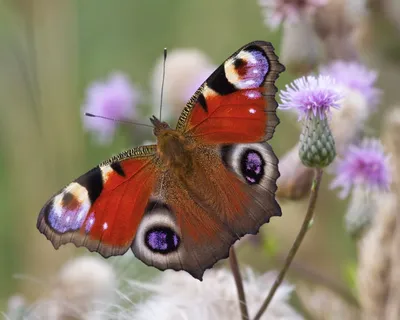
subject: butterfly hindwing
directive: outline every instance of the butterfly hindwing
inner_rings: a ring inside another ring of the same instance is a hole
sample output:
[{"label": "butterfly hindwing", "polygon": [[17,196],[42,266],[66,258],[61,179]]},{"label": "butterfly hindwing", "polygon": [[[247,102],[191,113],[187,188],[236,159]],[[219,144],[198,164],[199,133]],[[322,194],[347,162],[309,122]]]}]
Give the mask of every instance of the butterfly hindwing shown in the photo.
[{"label": "butterfly hindwing", "polygon": [[125,253],[129,249],[154,187],[157,176],[157,169],[154,163],[155,146],[145,146],[129,150],[104,162],[65,187],[48,201],[39,214],[37,225],[39,230],[52,242],[56,249],[63,244],[71,242],[78,246],[85,246],[91,251],[96,251],[106,257]]},{"label": "butterfly hindwing", "polygon": [[276,88],[274,84],[280,72],[284,71],[284,67],[279,62],[271,43],[262,41],[255,41],[241,48],[225,61],[201,86],[190,100],[184,109],[178,121],[177,129],[193,137],[200,139],[205,143],[215,144],[222,143],[246,143],[266,141],[271,138],[279,121],[275,111],[277,106],[275,99]]},{"label": "butterfly hindwing", "polygon": [[169,269],[184,270],[201,280],[205,270],[212,267],[219,260],[227,257],[231,245],[237,240],[249,233],[256,234],[261,226],[273,216],[281,215],[280,207],[275,200],[276,182],[279,175],[277,168],[278,160],[267,143],[214,146],[200,146],[193,151],[195,160],[193,173],[183,181],[167,171],[156,188],[139,228],[131,249],[135,255],[147,264],[162,270]]}]

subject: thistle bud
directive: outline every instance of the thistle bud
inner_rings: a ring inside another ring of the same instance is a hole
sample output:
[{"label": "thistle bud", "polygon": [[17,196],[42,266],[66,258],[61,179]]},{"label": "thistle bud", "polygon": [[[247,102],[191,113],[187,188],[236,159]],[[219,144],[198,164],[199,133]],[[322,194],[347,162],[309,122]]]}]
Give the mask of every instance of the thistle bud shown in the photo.
[{"label": "thistle bud", "polygon": [[335,142],[326,118],[321,119],[310,115],[305,121],[300,138],[299,156],[303,164],[308,167],[313,167],[322,168],[328,166],[334,159],[336,155]]},{"label": "thistle bud", "polygon": [[307,76],[296,80],[280,93],[282,102],[280,109],[296,109],[299,114],[299,120],[303,120],[303,129],[300,137],[299,154],[301,160],[303,164],[309,167],[315,167],[322,168],[328,166],[334,159],[336,155],[335,144],[334,139],[328,124],[328,116],[331,112],[331,108],[339,108],[342,95],[334,80],[328,76],[318,76],[320,77]]}]

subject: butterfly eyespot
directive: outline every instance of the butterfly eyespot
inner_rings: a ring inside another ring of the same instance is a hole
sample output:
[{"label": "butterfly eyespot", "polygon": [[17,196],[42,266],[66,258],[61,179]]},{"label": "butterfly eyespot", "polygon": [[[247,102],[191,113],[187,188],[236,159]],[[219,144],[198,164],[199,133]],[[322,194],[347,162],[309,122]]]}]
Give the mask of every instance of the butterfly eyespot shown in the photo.
[{"label": "butterfly eyespot", "polygon": [[259,184],[264,175],[264,171],[265,161],[262,156],[260,152],[251,149],[247,149],[243,154],[240,161],[240,166],[241,172],[244,178],[248,184]]},{"label": "butterfly eyespot", "polygon": [[264,53],[257,48],[248,48],[248,50],[244,50],[238,53],[236,57],[232,58],[225,63],[225,71],[227,80],[238,89],[252,89],[260,87],[264,81],[265,77],[269,70],[269,62]]},{"label": "butterfly eyespot", "polygon": [[165,227],[154,227],[147,231],[145,235],[145,243],[150,250],[154,252],[165,254],[172,252],[177,250],[180,244],[180,238],[171,228]]},{"label": "butterfly eyespot", "polygon": [[85,220],[90,207],[90,203],[87,190],[77,183],[71,183],[65,190],[54,198],[46,213],[46,217],[50,227],[59,233],[64,233],[70,231],[75,231],[80,229]]}]

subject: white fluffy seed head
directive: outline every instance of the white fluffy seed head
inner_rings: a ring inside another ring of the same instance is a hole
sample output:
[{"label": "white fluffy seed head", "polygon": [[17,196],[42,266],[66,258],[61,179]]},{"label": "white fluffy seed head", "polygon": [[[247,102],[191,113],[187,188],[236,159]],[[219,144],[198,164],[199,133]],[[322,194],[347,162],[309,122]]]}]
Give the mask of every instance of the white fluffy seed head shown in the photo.
[{"label": "white fluffy seed head", "polygon": [[[164,320],[241,320],[237,291],[233,277],[230,271],[223,269],[212,269],[207,271],[202,282],[195,279],[185,272],[165,271],[160,273],[160,277],[150,281],[143,281],[122,279],[118,290],[116,286],[116,276],[108,261],[90,256],[75,259],[67,263],[58,274],[50,298],[40,300],[30,307],[25,319],[63,320],[67,319],[100,320],[116,319],[121,320],[147,320],[151,319]],[[272,285],[276,277],[276,272],[269,272],[260,276],[255,274],[248,268],[243,274],[244,284],[250,315],[254,316]],[[301,320],[304,318],[288,303],[294,287],[284,281],[278,289],[268,309],[261,318],[271,320]],[[126,260],[120,257],[118,263]],[[127,261],[130,265],[132,270],[132,261]]]},{"label": "white fluffy seed head", "polygon": [[57,282],[54,293],[56,297],[68,302],[68,304],[74,305],[77,309],[90,312],[91,308],[98,310],[102,304],[112,302],[117,284],[116,277],[112,268],[104,259],[90,256],[83,256],[66,263],[59,273],[57,278]]},{"label": "white fluffy seed head", "polygon": [[21,319],[23,314],[25,313],[27,306],[26,301],[24,297],[20,295],[14,295],[9,298],[7,304],[7,308],[6,319],[14,320]]},{"label": "white fluffy seed head", "polygon": [[[171,320],[184,320],[188,319],[195,320],[241,320],[236,288],[232,274],[225,269],[213,270],[205,272],[203,283],[182,272],[164,272],[156,282],[150,283],[131,282],[132,291],[140,290],[142,293],[147,292],[151,294],[149,298],[135,307],[126,317],[120,319],[131,319],[142,320],[146,319]],[[273,271],[260,276],[255,275],[251,270],[246,270],[244,278],[244,285],[250,314],[253,318],[264,299],[276,276]],[[271,320],[280,319],[297,320],[304,319],[290,305],[288,301],[294,287],[284,282],[279,288],[268,309],[261,318]]]},{"label": "white fluffy seed head", "polygon": [[49,296],[38,301],[30,308],[27,319],[47,319],[58,320],[70,318],[77,318],[87,320],[102,319],[106,319],[105,312],[113,303],[117,285],[116,275],[111,265],[101,258],[90,256],[83,256],[74,259],[66,263],[55,277]]}]

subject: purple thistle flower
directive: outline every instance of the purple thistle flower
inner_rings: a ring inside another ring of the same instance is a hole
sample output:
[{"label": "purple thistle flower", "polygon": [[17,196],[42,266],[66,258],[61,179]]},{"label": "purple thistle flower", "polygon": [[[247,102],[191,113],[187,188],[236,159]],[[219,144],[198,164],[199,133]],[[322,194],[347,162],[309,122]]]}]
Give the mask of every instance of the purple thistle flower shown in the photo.
[{"label": "purple thistle flower", "polygon": [[[135,108],[139,99],[139,93],[133,86],[127,76],[121,73],[112,73],[106,81],[102,82],[95,82],[88,87],[86,94],[86,99],[85,103],[82,107],[83,114],[86,112],[111,118],[124,120],[133,119],[136,113]],[[95,134],[99,143],[105,144],[111,142],[117,126],[117,122],[98,118],[83,116],[83,125],[86,130]]]},{"label": "purple thistle flower", "polygon": [[335,169],[336,173],[336,178],[332,181],[331,188],[341,187],[342,189],[339,195],[340,198],[344,198],[349,194],[350,190],[353,186],[362,186],[368,190],[377,191],[388,191],[391,181],[391,177],[389,165],[389,156],[385,155],[381,142],[376,139],[365,139],[360,146],[353,145],[349,147],[346,155],[343,160],[339,160]]},{"label": "purple thistle flower", "polygon": [[296,109],[299,114],[299,120],[304,119],[311,115],[313,115],[321,120],[325,119],[326,115],[330,113],[331,108],[339,109],[342,96],[341,92],[338,89],[335,82],[331,77],[319,75],[318,77],[310,76],[300,78],[293,81],[290,85],[286,85],[286,90],[282,90],[280,93],[280,97],[282,102],[279,107],[282,109]]},{"label": "purple thistle flower", "polygon": [[359,92],[364,96],[368,104],[374,109],[378,104],[380,100],[381,92],[378,88],[374,87],[376,81],[378,76],[377,72],[369,69],[365,66],[355,61],[351,62],[338,60],[320,68],[320,72],[325,75],[330,76],[335,79],[337,83]]}]

